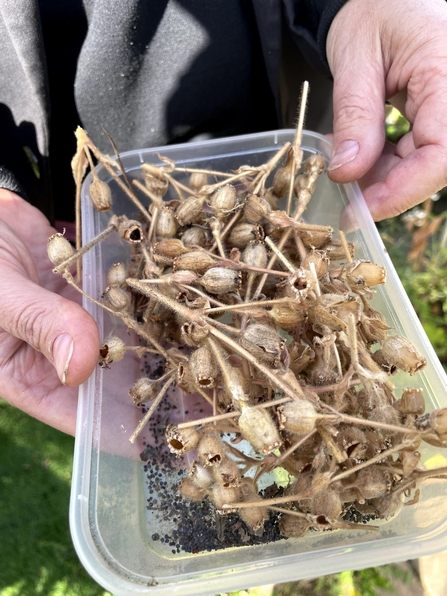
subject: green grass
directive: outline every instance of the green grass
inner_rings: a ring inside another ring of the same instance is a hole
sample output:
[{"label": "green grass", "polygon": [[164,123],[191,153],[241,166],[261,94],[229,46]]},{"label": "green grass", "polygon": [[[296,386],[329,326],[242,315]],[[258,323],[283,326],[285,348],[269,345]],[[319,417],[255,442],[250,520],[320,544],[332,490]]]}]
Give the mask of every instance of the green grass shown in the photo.
[{"label": "green grass", "polygon": [[31,418],[0,399],[0,596],[7,596],[102,596],[108,594],[90,578],[79,561],[72,545],[68,521],[68,512],[73,450],[73,438],[63,434]]}]

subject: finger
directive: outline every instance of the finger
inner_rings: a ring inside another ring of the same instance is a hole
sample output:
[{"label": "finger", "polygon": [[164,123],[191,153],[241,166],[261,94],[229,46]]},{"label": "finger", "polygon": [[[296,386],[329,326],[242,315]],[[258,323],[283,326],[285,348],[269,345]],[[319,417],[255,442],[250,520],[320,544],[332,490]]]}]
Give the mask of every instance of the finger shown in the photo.
[{"label": "finger", "polygon": [[[398,149],[401,154],[406,156],[388,173],[383,183],[376,184],[365,190],[365,198],[375,219],[379,220],[399,214],[428,198],[447,185],[447,134],[445,116],[447,108],[447,100],[444,96],[447,89],[440,93],[438,88],[434,93],[425,99],[416,116],[411,134],[404,139]],[[410,151],[413,145],[415,150]]]},{"label": "finger", "polygon": [[384,122],[385,112],[385,102],[384,75],[380,64],[373,55],[365,56],[360,52],[354,52],[345,58],[334,74],[334,136],[333,140],[334,152],[328,167],[329,177],[336,182],[343,183],[359,179],[369,171],[382,152],[385,140]]},{"label": "finger", "polygon": [[391,170],[394,167],[401,161],[400,157],[396,155],[396,146],[391,143],[386,142],[382,153],[371,169],[361,178],[358,181],[359,187],[363,190],[376,183],[376,182],[383,181]]}]

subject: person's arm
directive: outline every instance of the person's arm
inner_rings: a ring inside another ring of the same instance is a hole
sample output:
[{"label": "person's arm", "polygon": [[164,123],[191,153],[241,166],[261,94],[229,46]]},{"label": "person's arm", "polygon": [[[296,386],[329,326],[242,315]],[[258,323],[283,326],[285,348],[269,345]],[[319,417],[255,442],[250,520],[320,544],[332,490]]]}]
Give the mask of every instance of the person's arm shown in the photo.
[{"label": "person's arm", "polygon": [[52,273],[53,266],[47,256],[47,238],[55,232],[41,212],[9,190],[2,188],[0,192],[0,397],[36,418],[67,433],[74,434],[75,430],[78,385],[87,379],[96,365],[99,348],[99,338],[97,326],[91,317],[79,304],[79,295],[60,277]]},{"label": "person's arm", "polygon": [[[429,197],[447,184],[447,3],[443,0],[349,0],[338,13],[332,22],[327,39],[327,57],[334,80],[334,153],[329,168],[329,176],[336,182],[343,183],[363,178],[362,186],[365,198],[374,218],[378,220],[399,214]],[[384,117],[384,100],[394,98],[401,100],[399,105],[412,126],[410,132],[403,137],[395,147],[385,142]]]}]

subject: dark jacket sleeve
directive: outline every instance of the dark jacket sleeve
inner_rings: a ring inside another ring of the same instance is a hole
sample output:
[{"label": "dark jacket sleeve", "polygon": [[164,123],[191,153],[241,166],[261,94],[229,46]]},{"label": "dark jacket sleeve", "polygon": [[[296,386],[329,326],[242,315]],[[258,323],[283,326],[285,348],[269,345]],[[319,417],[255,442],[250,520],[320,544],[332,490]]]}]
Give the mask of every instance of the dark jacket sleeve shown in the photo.
[{"label": "dark jacket sleeve", "polygon": [[3,166],[0,165],[0,189],[5,189],[14,192],[26,200],[26,194],[22,186],[13,173]]},{"label": "dark jacket sleeve", "polygon": [[285,12],[285,18],[295,40],[309,64],[318,70],[330,73],[326,55],[326,41],[330,26],[335,16],[347,0],[283,0]]}]

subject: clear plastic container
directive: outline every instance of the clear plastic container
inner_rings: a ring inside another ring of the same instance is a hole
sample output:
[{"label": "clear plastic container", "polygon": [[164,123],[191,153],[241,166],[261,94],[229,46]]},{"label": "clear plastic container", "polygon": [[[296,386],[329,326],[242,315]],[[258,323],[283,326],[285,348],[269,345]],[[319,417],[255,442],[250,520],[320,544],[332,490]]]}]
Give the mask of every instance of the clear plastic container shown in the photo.
[{"label": "clear plastic container", "polygon": [[[154,533],[163,532],[163,523],[171,524],[169,512],[161,522],[146,505],[152,485],[140,459],[141,443],[132,445],[128,440],[142,415],[127,395],[129,388],[140,375],[141,362],[130,355],[107,370],[97,368],[80,391],[70,514],[71,528],[75,548],[84,566],[98,583],[115,594],[125,596],[139,594],[198,596],[227,592],[248,587],[314,577],[344,570],[354,570],[414,558],[447,548],[447,485],[441,480],[425,481],[418,504],[403,509],[397,517],[380,525],[380,532],[345,530],[308,534],[305,538],[281,540],[267,544],[229,548],[217,551],[173,554],[166,544],[154,539]],[[447,406],[446,376],[404,291],[356,184],[337,186],[324,175],[319,179],[315,193],[305,214],[306,220],[312,223],[329,224],[338,230],[341,212],[350,204],[354,218],[347,238],[356,246],[356,256],[385,266],[388,273],[386,285],[378,287],[374,303],[397,333],[407,336],[429,361],[423,372],[413,376],[401,374],[392,377],[398,397],[405,386],[422,387],[429,410]],[[293,139],[293,130],[280,131],[124,153],[120,157],[130,177],[137,176],[142,162],[160,163],[158,153],[168,157],[178,164],[227,171],[245,164],[262,165],[282,144]],[[113,235],[85,256],[83,268],[83,287],[89,295],[98,298],[106,285],[105,274],[109,266],[129,254],[129,249]],[[87,178],[82,193],[83,243],[107,226],[111,214],[98,214],[89,203]],[[122,325],[87,300],[84,305],[97,321],[102,338],[116,332],[130,344],[131,339]],[[317,152],[330,159],[331,142],[317,134],[305,131],[303,142],[305,157]],[[422,463],[429,467],[446,465],[446,454],[424,443],[421,447]],[[135,216],[135,208],[128,198],[114,185],[114,213]],[[183,396],[179,393],[170,397],[177,400],[179,420],[184,418]],[[175,478],[163,478],[169,490],[175,491]],[[190,404],[189,416],[200,417],[194,404]],[[101,167],[98,172],[102,179],[110,181],[110,176]],[[151,441],[146,430],[144,439]]]}]

